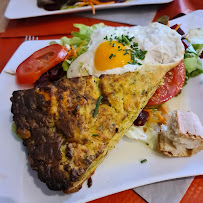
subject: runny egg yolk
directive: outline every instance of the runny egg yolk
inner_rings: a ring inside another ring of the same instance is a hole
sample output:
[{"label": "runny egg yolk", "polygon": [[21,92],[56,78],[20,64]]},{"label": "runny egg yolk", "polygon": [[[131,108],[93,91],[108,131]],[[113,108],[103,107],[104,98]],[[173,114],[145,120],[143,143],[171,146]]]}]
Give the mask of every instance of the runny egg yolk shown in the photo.
[{"label": "runny egg yolk", "polygon": [[95,53],[94,59],[94,63],[96,70],[101,71],[112,69],[119,67],[122,67],[127,64],[132,62],[131,57],[130,51],[126,52],[125,48],[126,49],[130,48],[127,46],[125,46],[117,41],[105,41],[99,45]]}]

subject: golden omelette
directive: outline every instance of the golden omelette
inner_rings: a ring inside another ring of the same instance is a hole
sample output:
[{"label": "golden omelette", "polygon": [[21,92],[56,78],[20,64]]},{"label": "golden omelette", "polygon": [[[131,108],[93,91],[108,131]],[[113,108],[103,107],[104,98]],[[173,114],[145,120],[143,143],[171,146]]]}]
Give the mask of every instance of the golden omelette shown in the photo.
[{"label": "golden omelette", "polygon": [[[147,61],[138,67],[133,71],[128,71],[121,74],[115,74],[101,75],[100,77],[92,76],[86,76],[67,79],[62,79],[48,86],[40,88],[25,90],[14,91],[11,99],[13,118],[17,128],[17,133],[23,138],[23,143],[27,148],[31,167],[37,171],[39,179],[47,185],[52,190],[61,190],[67,193],[76,192],[81,188],[84,181],[90,177],[98,166],[130,127],[155,91],[166,73],[177,65],[183,57],[183,52],[180,57],[166,63],[156,63]],[[150,56],[144,60],[149,60]],[[178,37],[181,43],[180,37]],[[176,46],[172,48],[176,49]]]}]

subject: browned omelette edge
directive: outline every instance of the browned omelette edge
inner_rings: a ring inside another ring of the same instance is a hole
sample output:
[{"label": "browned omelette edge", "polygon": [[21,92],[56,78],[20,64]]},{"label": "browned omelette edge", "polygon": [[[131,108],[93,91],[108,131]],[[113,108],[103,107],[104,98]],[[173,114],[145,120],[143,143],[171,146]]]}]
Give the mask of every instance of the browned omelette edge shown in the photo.
[{"label": "browned omelette edge", "polygon": [[[147,99],[141,102],[138,106],[139,106],[136,111],[129,111],[128,114],[128,119],[125,119],[123,123],[120,125],[119,132],[116,133],[105,148],[103,152],[97,157],[87,169],[83,175],[81,176],[79,180],[73,182],[67,189],[63,190],[64,192],[69,193],[78,191],[81,188],[84,181],[91,176],[91,174],[95,171],[96,167],[100,164],[110,151],[114,148],[116,143],[121,139],[124,134],[130,127],[135,119],[136,119],[140,112],[142,110],[157,88],[160,82],[160,81],[164,76],[166,72],[167,72],[178,64],[178,61],[176,64],[155,66],[146,66],[140,70],[141,74],[143,73],[147,73],[148,72],[149,74],[153,73],[156,78],[156,82],[155,83],[151,88],[147,95]],[[99,85],[100,83],[101,85],[101,80],[106,78],[107,77],[119,77],[115,75],[108,76],[110,75],[103,75],[100,79]],[[127,76],[131,76],[134,74],[136,77],[136,72],[131,72],[133,73],[127,73],[122,76],[125,80]],[[19,130],[18,132],[21,136],[25,136]],[[72,79],[66,79],[69,80],[74,80]],[[159,72],[158,77],[157,75]],[[86,77],[81,77],[84,78]]]}]

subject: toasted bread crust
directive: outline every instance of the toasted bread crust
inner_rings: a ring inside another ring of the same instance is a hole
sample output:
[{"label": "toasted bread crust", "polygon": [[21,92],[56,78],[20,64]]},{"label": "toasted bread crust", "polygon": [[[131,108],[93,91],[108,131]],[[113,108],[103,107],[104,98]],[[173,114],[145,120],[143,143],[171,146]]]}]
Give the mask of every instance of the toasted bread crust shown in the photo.
[{"label": "toasted bread crust", "polygon": [[203,150],[203,147],[201,146],[197,148],[192,149],[182,148],[181,150],[177,150],[177,149],[173,144],[171,140],[170,140],[161,133],[159,133],[158,136],[158,144],[157,146],[159,151],[170,157],[189,157],[197,153],[201,150]]},{"label": "toasted bread crust", "polygon": [[158,135],[158,150],[168,156],[182,157],[186,157],[191,156],[203,149],[203,128],[197,115],[192,112],[185,111],[181,110],[177,110],[173,111],[167,123],[167,131],[161,129],[161,131]]}]

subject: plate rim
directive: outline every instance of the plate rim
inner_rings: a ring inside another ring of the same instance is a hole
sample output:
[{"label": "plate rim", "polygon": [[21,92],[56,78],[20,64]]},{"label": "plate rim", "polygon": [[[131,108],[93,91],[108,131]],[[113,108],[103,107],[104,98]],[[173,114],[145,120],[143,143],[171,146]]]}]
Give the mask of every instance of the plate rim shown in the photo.
[{"label": "plate rim", "polygon": [[[124,190],[122,186],[115,187],[113,191],[103,191],[103,193],[100,193],[100,195],[96,197],[95,196],[91,197],[85,197],[84,199],[85,201],[89,201],[102,197],[119,192],[125,190],[144,185],[158,182],[167,180],[179,178],[192,176],[197,175],[201,175],[203,174],[203,170],[202,168],[201,172],[190,171],[189,173],[181,175],[178,173],[179,174],[174,174],[174,173],[169,175],[159,176],[152,177],[148,179],[141,183],[138,180],[138,184],[134,179],[133,183],[129,184],[127,188],[126,186]],[[27,46],[31,46],[28,44],[36,43],[40,43],[42,42],[47,43],[53,40],[39,40],[37,41],[27,41],[22,43],[11,57],[10,59],[2,71],[2,72],[7,68],[9,63],[13,63],[12,62],[15,58],[16,53],[18,52],[22,52],[24,48],[25,44]],[[2,73],[1,75],[0,73],[0,80],[3,76]],[[68,201],[67,199],[65,202]],[[79,199],[78,202],[80,202]],[[42,184],[44,184],[43,182]]]},{"label": "plate rim", "polygon": [[[35,9],[43,10],[42,13],[36,14],[32,12],[30,12],[30,15],[23,15],[22,9],[21,12],[20,16],[15,14],[15,12],[13,12],[12,6],[13,4],[16,0],[10,0],[8,5],[4,14],[5,17],[9,19],[22,19],[26,18],[43,16],[54,15],[66,14],[83,12],[86,11],[92,11],[91,6],[80,7],[78,8],[68,9],[52,11],[47,11],[43,9],[36,6]],[[105,5],[95,5],[95,10],[107,9],[116,8],[121,8],[139,5],[161,4],[165,4],[173,1],[175,0],[152,0],[148,2],[143,3],[141,2],[146,0],[131,0],[126,2],[120,3],[111,4]],[[17,0],[19,1],[21,1],[22,0]]]}]

